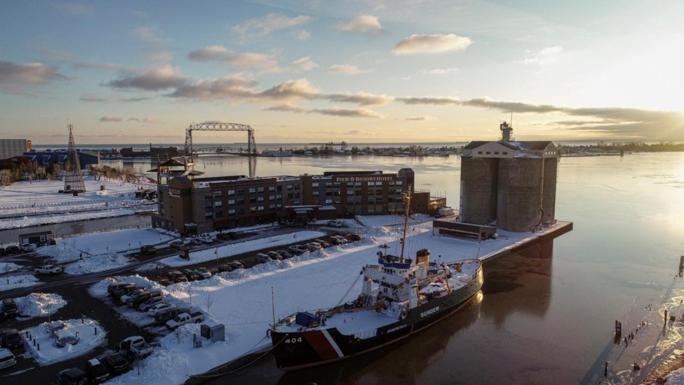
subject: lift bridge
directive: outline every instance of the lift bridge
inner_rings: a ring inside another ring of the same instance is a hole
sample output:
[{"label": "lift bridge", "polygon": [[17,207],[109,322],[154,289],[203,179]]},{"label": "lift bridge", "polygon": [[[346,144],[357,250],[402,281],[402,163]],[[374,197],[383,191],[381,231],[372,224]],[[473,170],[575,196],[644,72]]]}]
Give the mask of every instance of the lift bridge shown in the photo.
[{"label": "lift bridge", "polygon": [[212,121],[206,121],[208,122],[194,123],[188,126],[186,130],[185,145],[185,153],[189,156],[193,156],[196,154],[193,148],[193,139],[192,137],[193,131],[211,131],[215,132],[224,131],[247,131],[247,152],[237,152],[232,154],[247,156],[249,157],[249,174],[250,178],[253,178],[255,173],[257,152],[254,135],[254,129],[250,126],[245,124],[224,122]]}]

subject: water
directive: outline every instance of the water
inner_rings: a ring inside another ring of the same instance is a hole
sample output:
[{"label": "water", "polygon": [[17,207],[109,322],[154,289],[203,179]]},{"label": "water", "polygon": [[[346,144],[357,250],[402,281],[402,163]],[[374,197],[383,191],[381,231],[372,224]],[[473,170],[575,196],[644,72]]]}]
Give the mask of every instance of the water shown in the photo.
[{"label": "water", "polygon": [[[215,380],[212,384],[303,384],[311,382],[326,384],[573,384],[582,379],[611,338],[613,322],[649,304],[657,302],[670,285],[684,247],[684,153],[655,153],[608,157],[564,158],[560,161],[557,197],[557,218],[575,222],[574,230],[556,240],[555,244],[539,245],[515,256],[503,258],[486,266],[486,282],[481,300],[423,333],[386,351],[324,368],[286,375],[276,369],[270,357],[236,376]],[[257,175],[317,173],[330,170],[373,169],[395,172],[402,167],[412,167],[416,172],[417,189],[428,189],[436,195],[445,195],[452,206],[458,207],[460,161],[458,157],[443,158],[336,157],[332,158],[258,158]],[[202,158],[196,168],[210,176],[247,173],[247,158]],[[150,165],[135,164],[141,170]]]}]

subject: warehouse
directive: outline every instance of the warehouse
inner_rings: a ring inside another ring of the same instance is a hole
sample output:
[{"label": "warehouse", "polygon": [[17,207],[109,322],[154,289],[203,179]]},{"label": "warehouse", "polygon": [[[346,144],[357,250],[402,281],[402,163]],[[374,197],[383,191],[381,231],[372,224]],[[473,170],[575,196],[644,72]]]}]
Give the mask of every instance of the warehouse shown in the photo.
[{"label": "warehouse", "polygon": [[499,228],[510,231],[532,231],[539,227],[553,224],[555,219],[556,183],[557,178],[558,156],[555,145],[549,141],[517,141],[511,140],[512,127],[505,122],[500,127],[503,138],[499,141],[474,141],[465,146],[461,159],[461,177],[460,218],[462,222],[485,225],[495,225]]}]

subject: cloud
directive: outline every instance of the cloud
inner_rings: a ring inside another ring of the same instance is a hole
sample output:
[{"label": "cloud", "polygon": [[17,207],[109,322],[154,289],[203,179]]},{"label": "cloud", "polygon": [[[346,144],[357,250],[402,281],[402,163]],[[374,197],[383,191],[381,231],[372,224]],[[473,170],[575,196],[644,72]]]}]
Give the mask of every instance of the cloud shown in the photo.
[{"label": "cloud", "polygon": [[422,54],[432,54],[464,50],[472,44],[471,38],[460,36],[453,34],[444,34],[420,35],[414,34],[409,37],[399,42],[393,49],[393,53],[397,55]]},{"label": "cloud", "polygon": [[125,121],[133,122],[137,122],[147,124],[151,124],[158,123],[158,121],[156,118],[150,117],[138,118],[133,117],[129,118]]},{"label": "cloud", "polygon": [[520,63],[531,65],[537,65],[542,66],[550,64],[555,63],[563,53],[563,47],[559,46],[549,46],[551,47],[546,47],[536,52],[528,51],[526,52],[527,56],[518,62]]},{"label": "cloud", "polygon": [[110,87],[117,88],[132,88],[150,91],[155,91],[173,88],[180,87],[187,83],[188,79],[180,73],[180,71],[168,65],[164,65],[150,70],[140,75],[132,75],[124,76],[116,80],[113,80],[107,83]]},{"label": "cloud", "polygon": [[306,56],[298,59],[291,62],[289,67],[293,70],[298,71],[309,71],[320,66],[316,62],[312,60],[310,56]]},{"label": "cloud", "polygon": [[57,72],[55,68],[42,63],[36,63],[18,64],[13,62],[0,60],[0,84],[23,85],[38,85],[45,84],[54,80],[63,79],[67,79],[67,77]]},{"label": "cloud", "polygon": [[347,32],[379,32],[383,30],[381,24],[376,16],[368,15],[359,15],[349,20],[337,23],[336,28],[339,30]]},{"label": "cloud", "polygon": [[107,97],[103,97],[94,95],[81,95],[79,99],[80,101],[87,102],[137,102],[151,99],[148,97],[115,97],[111,96]]},{"label": "cloud", "polygon": [[373,94],[365,92],[360,92],[353,94],[334,94],[326,95],[322,96],[322,97],[331,101],[336,102],[355,103],[363,106],[378,105],[384,105],[388,104],[394,100],[394,98],[390,96],[382,94]]},{"label": "cloud", "polygon": [[343,117],[373,118],[382,118],[382,115],[374,111],[367,109],[363,108],[353,109],[345,109],[333,107],[334,108],[329,108],[315,109],[309,110],[308,113],[313,113],[336,116]]},{"label": "cloud", "polygon": [[458,98],[446,97],[431,97],[404,97],[395,99],[405,104],[414,105],[422,104],[437,105],[448,105],[453,104],[457,105],[461,103]]},{"label": "cloud", "polygon": [[288,80],[257,94],[258,97],[263,98],[279,100],[296,99],[311,99],[316,97],[319,95],[319,91],[314,87],[305,79],[298,79],[296,80]]},{"label": "cloud", "polygon": [[272,106],[271,106],[265,109],[267,111],[291,112],[305,112],[306,110],[302,107],[294,104],[288,103],[281,103],[283,104],[279,104]]},{"label": "cloud", "polygon": [[368,70],[361,70],[358,66],[350,64],[336,64],[329,66],[329,72],[334,73],[350,75],[355,75],[363,73],[368,72]]},{"label": "cloud", "polygon": [[247,69],[272,70],[270,71],[279,70],[278,61],[275,54],[270,54],[251,52],[236,53],[231,51],[220,45],[214,45],[193,51],[188,54],[188,59],[201,62],[216,61],[225,62],[239,69]]},{"label": "cloud", "polygon": [[293,35],[296,39],[301,41],[308,40],[311,36],[311,35],[307,30],[301,29],[303,30],[299,30],[293,33]]},{"label": "cloud", "polygon": [[273,13],[271,13],[261,17],[249,19],[232,27],[232,30],[240,35],[242,40],[265,36],[275,31],[276,31],[306,24],[312,21],[312,17],[305,15],[300,15],[293,17],[289,17],[285,15]]},{"label": "cloud", "polygon": [[54,7],[64,13],[69,15],[78,16],[91,15],[95,12],[93,6],[87,4],[68,2],[58,3],[53,4]]},{"label": "cloud", "polygon": [[101,122],[107,122],[116,123],[121,122],[124,120],[120,117],[103,116],[98,120]]},{"label": "cloud", "polygon": [[453,67],[449,68],[437,68],[426,70],[423,71],[423,74],[430,75],[444,75],[452,73],[456,73],[460,71],[459,68]]},{"label": "cloud", "polygon": [[434,120],[435,118],[431,116],[415,116],[411,117],[407,117],[403,120],[412,121],[421,121]]},{"label": "cloud", "polygon": [[245,98],[253,96],[254,92],[250,88],[256,85],[255,81],[235,75],[212,80],[201,80],[179,86],[173,93],[167,96],[190,98],[202,100],[206,100],[232,98]]}]

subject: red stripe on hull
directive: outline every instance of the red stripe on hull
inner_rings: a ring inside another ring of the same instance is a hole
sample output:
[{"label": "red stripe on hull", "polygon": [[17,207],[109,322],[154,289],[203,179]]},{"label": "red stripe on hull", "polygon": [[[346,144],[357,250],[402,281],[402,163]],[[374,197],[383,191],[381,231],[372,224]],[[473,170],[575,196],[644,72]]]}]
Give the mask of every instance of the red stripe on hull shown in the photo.
[{"label": "red stripe on hull", "polygon": [[336,359],[338,356],[336,352],[329,342],[326,338],[321,331],[312,331],[310,332],[305,332],[303,336],[309,344],[318,354],[321,359],[324,360]]}]

